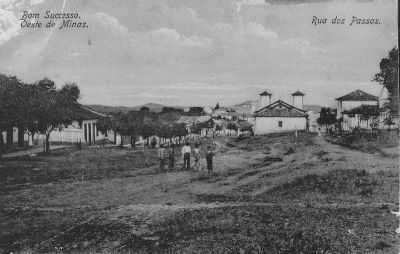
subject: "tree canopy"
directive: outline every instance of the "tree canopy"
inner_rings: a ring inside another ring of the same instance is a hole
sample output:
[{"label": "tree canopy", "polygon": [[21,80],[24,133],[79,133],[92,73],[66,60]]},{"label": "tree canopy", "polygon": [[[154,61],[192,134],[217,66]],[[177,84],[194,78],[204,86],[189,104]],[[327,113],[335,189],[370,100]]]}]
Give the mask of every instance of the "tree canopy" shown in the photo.
[{"label": "tree canopy", "polygon": [[320,116],[317,120],[317,123],[321,125],[331,125],[335,123],[336,123],[336,112],[330,108],[324,107],[322,107],[320,112]]},{"label": "tree canopy", "polygon": [[382,58],[379,64],[380,70],[379,72],[375,74],[373,80],[378,82],[386,88],[389,94],[389,101],[388,105],[392,112],[392,113],[397,114],[399,113],[399,87],[398,74],[399,62],[398,64],[399,51],[396,47],[389,51],[388,57]]},{"label": "tree canopy", "polygon": [[80,91],[78,87],[75,83],[69,83],[59,89],[56,88],[54,81],[47,78],[42,79],[34,84],[26,84],[14,76],[0,75],[0,131],[8,130],[13,127],[18,127],[23,142],[23,133],[27,132],[32,135],[38,132],[46,135],[45,151],[49,151],[49,138],[51,131],[57,128],[69,123],[73,120],[74,110],[78,104],[78,100],[80,95]]}]

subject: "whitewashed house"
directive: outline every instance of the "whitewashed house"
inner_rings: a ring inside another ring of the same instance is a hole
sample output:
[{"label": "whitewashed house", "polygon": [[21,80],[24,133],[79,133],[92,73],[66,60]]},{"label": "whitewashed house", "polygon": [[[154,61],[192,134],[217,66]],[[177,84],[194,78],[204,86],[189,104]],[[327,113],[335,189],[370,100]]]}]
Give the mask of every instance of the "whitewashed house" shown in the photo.
[{"label": "whitewashed house", "polygon": [[[55,128],[50,134],[49,142],[54,143],[74,143],[93,144],[101,140],[106,140],[114,141],[115,135],[111,129],[104,133],[97,129],[97,120],[108,116],[81,105],[77,105],[73,112],[74,116],[74,120],[66,126],[60,126],[59,128]],[[24,141],[28,143],[29,146],[36,145],[41,145],[45,140],[45,135],[36,133],[33,137],[24,132]],[[12,143],[18,143],[18,128],[13,128]],[[7,143],[7,133],[3,132],[0,136],[5,144]]]},{"label": "whitewashed house", "polygon": [[363,105],[370,105],[379,106],[379,98],[376,96],[370,94],[358,89],[354,91],[340,97],[336,98],[337,104],[337,117],[338,119],[343,117],[343,112],[346,111],[350,110]]},{"label": "whitewashed house", "polygon": [[364,128],[368,129],[374,121],[378,121],[382,126],[383,120],[387,113],[385,112],[379,113],[379,99],[378,97],[365,92],[361,90],[356,90],[354,91],[335,99],[337,100],[337,119],[342,119],[341,125],[343,130],[351,130],[356,127],[360,128]]},{"label": "whitewashed house", "polygon": [[94,144],[98,141],[106,139],[113,141],[115,135],[110,131],[103,133],[97,129],[97,121],[101,118],[107,117],[106,115],[95,111],[87,107],[79,105],[74,111],[74,120],[68,125],[63,128],[53,130],[50,135],[50,142],[61,143],[75,143]]},{"label": "whitewashed house", "polygon": [[[278,100],[255,111],[254,116],[254,134],[259,135],[277,132],[282,132],[298,130],[306,130],[307,126],[308,116],[305,110],[302,109],[303,105],[303,98],[304,94],[298,91],[292,94],[293,99],[292,102],[296,103],[297,107],[289,104],[281,100]],[[267,93],[260,94],[260,99],[261,105],[266,102],[266,97],[271,97],[271,94]]]}]

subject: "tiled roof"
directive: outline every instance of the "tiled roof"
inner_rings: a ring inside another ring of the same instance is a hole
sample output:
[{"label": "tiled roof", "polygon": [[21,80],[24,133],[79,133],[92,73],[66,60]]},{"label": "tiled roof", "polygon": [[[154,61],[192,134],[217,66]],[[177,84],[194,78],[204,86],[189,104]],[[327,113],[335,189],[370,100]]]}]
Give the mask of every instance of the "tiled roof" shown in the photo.
[{"label": "tiled roof", "polygon": [[267,106],[256,111],[254,114],[255,117],[305,117],[307,116],[306,111],[303,110],[293,106],[281,100],[279,100],[267,105]]},{"label": "tiled roof", "polygon": [[266,91],[263,92],[258,95],[263,96],[268,96],[272,95],[270,92]]},{"label": "tiled roof", "polygon": [[367,93],[359,89],[352,92],[338,98],[336,98],[336,100],[343,101],[377,101],[378,99],[378,97]]},{"label": "tiled roof", "polygon": [[295,96],[303,96],[306,95],[302,92],[298,90],[290,95]]},{"label": "tiled roof", "polygon": [[74,119],[79,121],[84,120],[93,120],[101,118],[107,117],[106,115],[99,113],[91,109],[86,107],[79,104],[77,104],[74,109],[72,113],[73,113],[73,117]]}]

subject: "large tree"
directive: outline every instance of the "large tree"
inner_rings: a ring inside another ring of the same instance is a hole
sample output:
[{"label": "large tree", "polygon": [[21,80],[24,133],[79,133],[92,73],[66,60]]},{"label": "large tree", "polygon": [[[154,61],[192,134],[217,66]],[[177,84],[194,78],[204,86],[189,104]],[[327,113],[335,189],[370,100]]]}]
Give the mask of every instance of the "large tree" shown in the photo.
[{"label": "large tree", "polygon": [[399,65],[398,61],[399,51],[396,47],[390,50],[387,57],[381,59],[379,66],[380,68],[380,72],[376,73],[373,80],[378,82],[386,88],[389,94],[389,101],[388,105],[391,110],[393,114],[397,115],[399,112],[399,94],[398,71]]},{"label": "large tree", "polygon": [[18,133],[19,138],[18,141],[20,145],[23,145],[24,124],[26,120],[27,112],[30,108],[28,104],[30,98],[27,92],[27,86],[23,84],[20,80],[13,76],[0,75],[0,132],[7,131],[7,144],[10,145],[13,143],[13,127],[18,127],[19,131]]},{"label": "large tree", "polygon": [[35,84],[37,88],[37,93],[35,93],[36,98],[34,107],[35,117],[34,121],[37,123],[38,130],[45,135],[45,152],[50,152],[50,146],[49,139],[52,131],[57,128],[61,128],[65,125],[70,124],[74,117],[74,112],[78,106],[78,101],[80,92],[78,86],[75,84],[67,84],[60,89],[56,89],[54,82],[48,79],[44,79]]}]

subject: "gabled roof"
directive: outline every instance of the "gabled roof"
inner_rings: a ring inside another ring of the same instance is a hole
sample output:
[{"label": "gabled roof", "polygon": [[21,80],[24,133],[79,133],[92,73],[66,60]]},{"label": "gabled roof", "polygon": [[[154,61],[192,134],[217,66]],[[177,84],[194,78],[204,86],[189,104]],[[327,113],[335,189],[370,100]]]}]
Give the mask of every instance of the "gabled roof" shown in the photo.
[{"label": "gabled roof", "polygon": [[354,91],[338,98],[336,98],[336,100],[341,101],[377,101],[378,99],[378,97],[367,93],[361,90],[358,89]]},{"label": "gabled roof", "polygon": [[306,95],[302,92],[298,90],[290,95],[295,96],[304,96]]},{"label": "gabled roof", "polygon": [[289,104],[281,100],[278,100],[256,111],[254,114],[255,117],[305,117],[307,116],[306,111],[303,110]]},{"label": "gabled roof", "polygon": [[95,111],[89,108],[79,104],[78,105],[77,103],[72,112],[74,120],[82,121],[83,120],[93,120],[102,118],[107,117],[106,115]]},{"label": "gabled roof", "polygon": [[258,95],[262,96],[271,96],[272,94],[266,90]]}]

